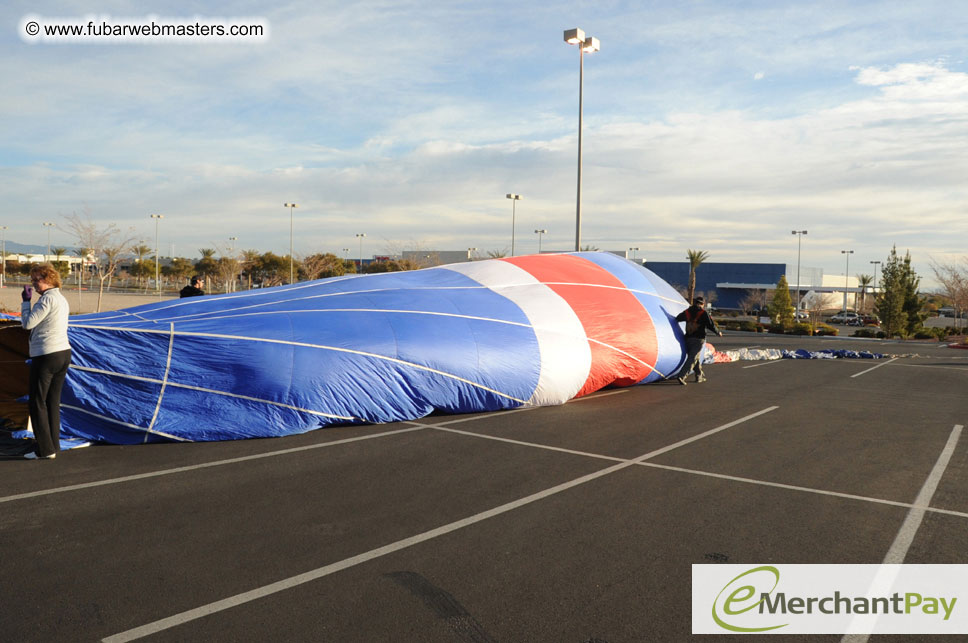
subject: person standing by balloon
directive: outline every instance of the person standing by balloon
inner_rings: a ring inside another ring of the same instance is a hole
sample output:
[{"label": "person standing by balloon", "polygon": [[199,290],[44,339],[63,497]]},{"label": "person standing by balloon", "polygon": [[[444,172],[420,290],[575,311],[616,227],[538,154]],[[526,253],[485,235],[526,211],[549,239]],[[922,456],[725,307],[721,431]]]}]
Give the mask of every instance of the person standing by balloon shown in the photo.
[{"label": "person standing by balloon", "polygon": [[[25,457],[29,459],[54,459],[59,448],[60,440],[60,397],[71,359],[71,352],[67,334],[69,310],[68,302],[60,291],[61,282],[59,272],[49,263],[32,266],[30,273],[32,286],[25,286],[22,293],[21,323],[24,328],[30,331],[29,348],[30,361],[29,382],[29,409],[31,422],[36,441],[36,452],[27,453]],[[34,288],[40,296],[37,303],[30,306]]]}]

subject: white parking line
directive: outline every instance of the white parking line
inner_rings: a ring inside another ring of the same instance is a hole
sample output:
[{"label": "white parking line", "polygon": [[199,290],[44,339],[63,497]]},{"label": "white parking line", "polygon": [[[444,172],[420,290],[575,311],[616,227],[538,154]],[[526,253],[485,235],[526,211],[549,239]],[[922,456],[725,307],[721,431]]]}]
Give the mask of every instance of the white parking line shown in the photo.
[{"label": "white parking line", "polygon": [[932,365],[914,364],[900,363],[894,365],[896,366],[915,367],[920,368],[941,369],[961,371],[964,372],[968,372],[968,366],[954,366]]},{"label": "white parking line", "polygon": [[876,365],[870,368],[850,376],[851,378],[855,378],[870,372],[876,369],[889,364],[899,359],[895,357],[885,362]]},{"label": "white parking line", "polygon": [[[273,451],[257,454],[150,472],[47,489],[0,497],[0,504],[8,502],[85,489],[134,481],[192,471],[207,468],[290,454],[305,451],[405,433],[433,427],[497,417],[504,414],[525,412],[544,407],[532,406],[479,415],[467,416],[435,424],[422,424],[411,421],[400,422],[400,424],[410,424],[407,428],[316,444]],[[622,389],[613,391],[599,392],[573,400],[568,403],[625,393],[630,389]]]},{"label": "white parking line", "polygon": [[452,532],[611,474],[672,450],[702,439],[755,418],[779,408],[773,406],[699,434],[647,453],[634,459],[625,461],[491,509],[422,533],[292,577],[156,621],[103,639],[104,643],[119,643],[134,640],[283,591]]},{"label": "white parking line", "polygon": [[128,482],[225,465],[305,451],[411,432],[428,428],[427,426],[409,423],[413,426],[401,429],[322,443],[221,460],[121,477],[95,481],[0,497],[1,503],[72,491]]},{"label": "white parking line", "polygon": [[[903,563],[935,492],[954,452],[962,430],[963,425],[955,425],[936,463],[918,494],[883,561],[883,565],[872,583],[872,588],[891,588],[898,572],[898,567],[887,567],[887,565],[898,565]],[[867,643],[870,634],[848,634],[841,639],[841,643]],[[872,630],[877,615],[867,615],[863,618],[855,617],[854,621],[859,621]]]},{"label": "white parking line", "polygon": [[785,361],[782,359],[776,359],[774,360],[766,361],[751,365],[742,367],[742,368],[746,369],[751,368],[767,365],[779,363]]}]

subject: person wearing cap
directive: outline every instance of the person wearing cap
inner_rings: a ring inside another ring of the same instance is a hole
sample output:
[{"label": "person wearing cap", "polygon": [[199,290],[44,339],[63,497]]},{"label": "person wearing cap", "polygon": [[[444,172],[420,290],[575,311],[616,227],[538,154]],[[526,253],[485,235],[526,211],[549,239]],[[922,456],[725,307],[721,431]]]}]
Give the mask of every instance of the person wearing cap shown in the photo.
[{"label": "person wearing cap", "polygon": [[204,284],[204,280],[202,276],[196,275],[191,278],[190,284],[185,286],[180,292],[179,296],[181,298],[204,295],[206,293],[201,289]]},{"label": "person wearing cap", "polygon": [[687,354],[685,362],[676,377],[680,384],[686,385],[686,378],[691,371],[695,370],[695,379],[696,383],[705,381],[701,361],[702,350],[706,340],[706,330],[716,333],[720,338],[722,334],[705,309],[703,297],[695,297],[690,307],[675,317],[677,322],[685,322],[685,332],[684,337]]},{"label": "person wearing cap", "polygon": [[[69,310],[68,303],[60,291],[61,282],[59,274],[51,263],[31,266],[30,273],[32,285],[23,287],[21,317],[22,327],[30,332],[29,341],[30,366],[29,373],[29,414],[36,441],[36,451],[25,454],[27,459],[54,459],[60,447],[60,397],[71,359],[71,350],[67,334]],[[40,296],[36,304],[30,305],[34,288]]]}]

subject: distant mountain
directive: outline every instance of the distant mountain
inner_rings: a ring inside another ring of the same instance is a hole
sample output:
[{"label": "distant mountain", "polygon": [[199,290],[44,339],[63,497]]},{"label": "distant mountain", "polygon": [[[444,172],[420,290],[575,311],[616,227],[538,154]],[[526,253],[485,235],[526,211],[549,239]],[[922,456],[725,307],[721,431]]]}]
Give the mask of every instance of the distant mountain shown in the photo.
[{"label": "distant mountain", "polygon": [[[17,243],[8,239],[5,242],[6,253],[11,254],[42,254],[47,252],[47,245],[34,245]],[[60,247],[67,247],[67,254],[73,254],[74,247],[59,246],[52,244],[51,248]]]}]

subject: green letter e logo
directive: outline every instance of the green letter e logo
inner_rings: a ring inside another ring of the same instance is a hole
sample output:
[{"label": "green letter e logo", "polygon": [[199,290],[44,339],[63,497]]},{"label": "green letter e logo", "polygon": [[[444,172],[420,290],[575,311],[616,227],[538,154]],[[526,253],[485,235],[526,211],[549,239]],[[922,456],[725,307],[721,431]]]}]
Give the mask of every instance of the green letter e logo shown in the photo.
[{"label": "green letter e logo", "polygon": [[[712,608],[712,619],[721,627],[732,632],[743,633],[763,632],[780,628],[787,624],[755,628],[735,626],[724,621],[717,612],[717,607],[723,594],[730,590],[721,604],[724,616],[733,616],[745,613],[759,606],[763,599],[763,594],[771,594],[778,584],[780,575],[778,569],[772,566],[760,566],[744,572],[733,579],[721,590],[714,601]],[[758,591],[753,583],[747,584],[731,589],[732,585],[744,577],[759,572],[764,572],[773,575],[773,586],[766,592]],[[759,595],[761,599],[744,607],[745,602],[754,598]]]}]

